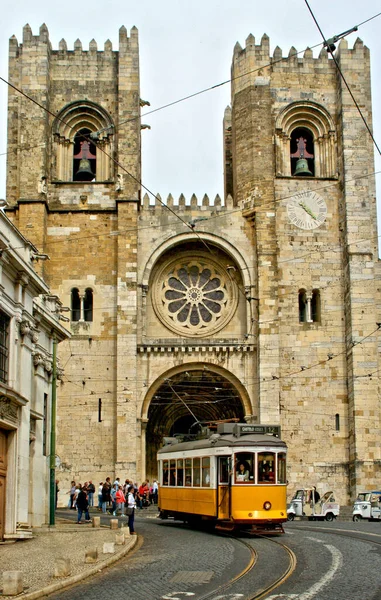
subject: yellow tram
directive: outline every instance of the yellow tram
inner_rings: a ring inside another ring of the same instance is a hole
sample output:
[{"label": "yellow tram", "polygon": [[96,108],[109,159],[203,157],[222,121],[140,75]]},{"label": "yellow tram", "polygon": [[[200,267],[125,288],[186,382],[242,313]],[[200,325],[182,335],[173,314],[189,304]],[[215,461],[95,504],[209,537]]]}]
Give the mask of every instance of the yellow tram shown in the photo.
[{"label": "yellow tram", "polygon": [[287,446],[279,437],[281,427],[265,425],[250,425],[243,423],[225,423],[217,425],[217,432],[205,438],[192,441],[180,441],[176,438],[169,438],[165,446],[158,451],[159,483],[159,509],[161,518],[173,517],[187,522],[207,521],[224,530],[247,529],[254,532],[273,533],[283,533],[282,523],[287,520],[286,487],[286,460]]}]

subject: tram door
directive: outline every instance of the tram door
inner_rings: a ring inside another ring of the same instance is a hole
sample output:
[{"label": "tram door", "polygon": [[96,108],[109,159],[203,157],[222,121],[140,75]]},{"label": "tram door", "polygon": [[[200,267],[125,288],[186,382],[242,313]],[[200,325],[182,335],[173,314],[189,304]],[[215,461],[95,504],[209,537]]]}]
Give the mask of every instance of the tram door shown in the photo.
[{"label": "tram door", "polygon": [[229,473],[229,464],[230,456],[219,456],[218,459],[218,471],[217,494],[217,507],[218,509],[217,514],[219,519],[228,519],[230,511],[230,496]]},{"label": "tram door", "polygon": [[7,438],[4,430],[0,430],[0,540],[2,540],[4,533],[5,502],[5,494],[6,472],[6,468]]}]

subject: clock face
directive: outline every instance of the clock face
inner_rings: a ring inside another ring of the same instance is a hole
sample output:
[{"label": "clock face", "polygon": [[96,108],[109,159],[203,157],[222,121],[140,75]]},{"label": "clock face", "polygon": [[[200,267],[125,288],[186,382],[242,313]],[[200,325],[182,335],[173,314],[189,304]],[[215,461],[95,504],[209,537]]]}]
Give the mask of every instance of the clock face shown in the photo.
[{"label": "clock face", "polygon": [[289,201],[287,205],[287,209],[289,221],[296,226],[302,229],[309,230],[317,228],[325,222],[327,214],[327,206],[323,198],[316,193],[312,191],[307,190],[294,195]]}]

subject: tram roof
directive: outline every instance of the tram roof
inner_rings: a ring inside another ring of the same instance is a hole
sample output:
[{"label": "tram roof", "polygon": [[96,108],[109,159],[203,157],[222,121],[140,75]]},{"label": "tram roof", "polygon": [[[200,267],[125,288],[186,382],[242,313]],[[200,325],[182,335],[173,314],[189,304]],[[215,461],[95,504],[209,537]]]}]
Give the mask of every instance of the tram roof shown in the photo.
[{"label": "tram roof", "polygon": [[207,449],[227,447],[245,447],[258,448],[271,446],[277,448],[286,448],[286,443],[275,436],[258,434],[249,434],[240,436],[236,436],[231,434],[218,436],[217,438],[216,434],[208,438],[185,442],[173,443],[164,446],[158,450],[158,454],[162,454],[200,449]]}]

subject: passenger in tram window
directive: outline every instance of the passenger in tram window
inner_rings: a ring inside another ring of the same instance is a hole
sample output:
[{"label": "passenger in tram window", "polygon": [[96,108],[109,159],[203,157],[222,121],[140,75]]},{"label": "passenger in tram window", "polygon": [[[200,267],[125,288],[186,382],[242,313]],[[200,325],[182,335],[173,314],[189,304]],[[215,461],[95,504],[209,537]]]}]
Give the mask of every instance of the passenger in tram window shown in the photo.
[{"label": "passenger in tram window", "polygon": [[262,472],[260,479],[263,482],[270,482],[270,483],[275,481],[274,471],[272,469],[269,464],[266,464]]},{"label": "passenger in tram window", "polygon": [[244,463],[240,463],[238,469],[236,473],[236,481],[249,481],[249,471],[247,467]]}]

